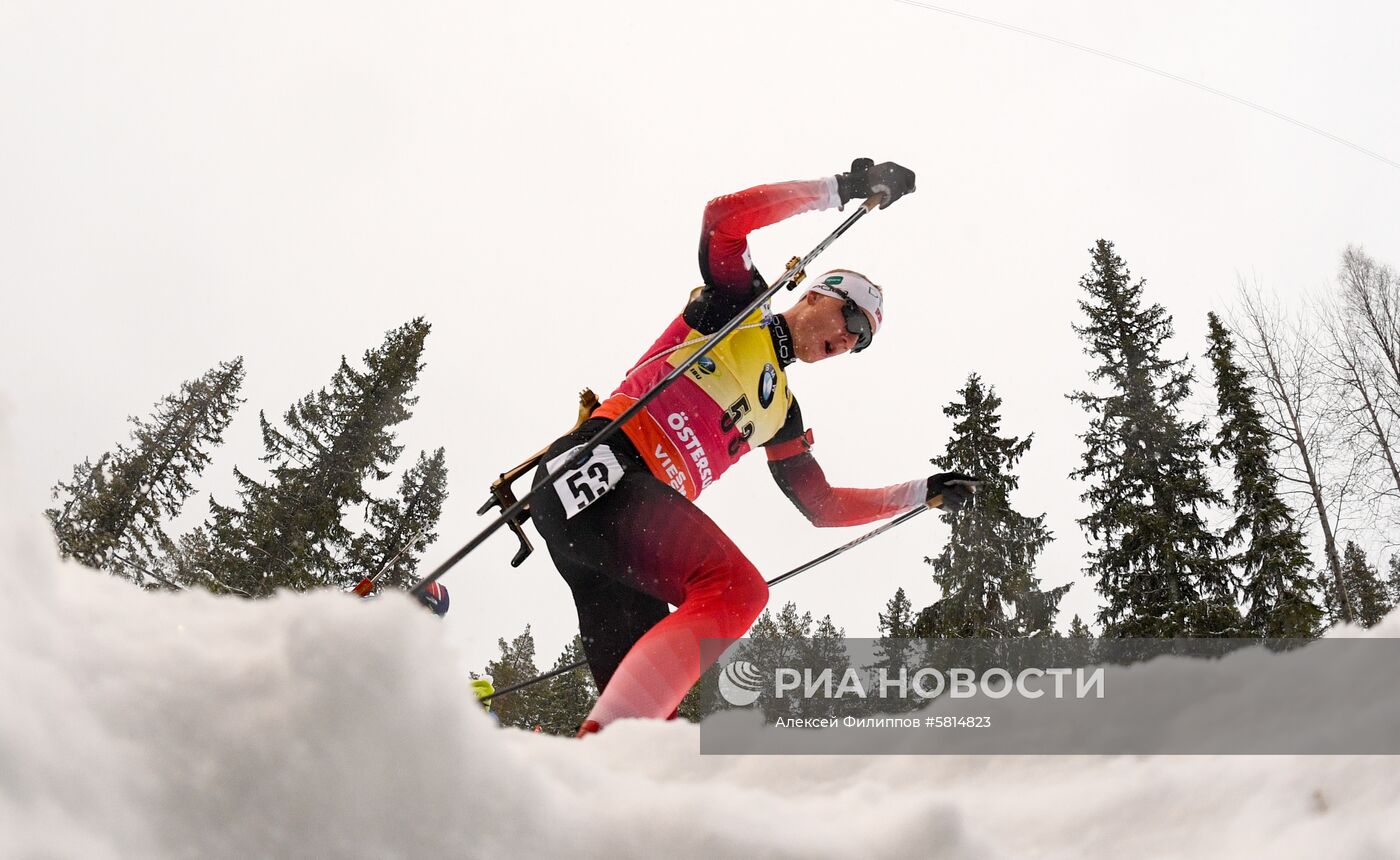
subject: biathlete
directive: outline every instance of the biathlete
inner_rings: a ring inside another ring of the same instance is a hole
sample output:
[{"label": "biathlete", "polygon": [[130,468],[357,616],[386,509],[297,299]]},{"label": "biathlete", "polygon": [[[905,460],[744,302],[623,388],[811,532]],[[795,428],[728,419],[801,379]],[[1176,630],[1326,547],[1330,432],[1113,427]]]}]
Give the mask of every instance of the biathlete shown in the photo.
[{"label": "biathlete", "polygon": [[[832,488],[811,452],[813,436],[789,387],[786,369],[795,362],[814,363],[869,347],[883,321],[883,290],[863,274],[839,268],[820,277],[782,314],[761,307],[610,438],[532,502],[532,517],[575,601],[586,658],[601,694],[579,733],[581,737],[625,717],[669,718],[703,671],[700,640],[741,638],[767,603],[768,590],[760,571],[693,501],[747,452],[762,446],[776,484],[815,526],[854,526],[884,519],[942,498],[942,508],[956,510],[972,492],[966,474],[944,473],[878,489]],[[534,478],[537,483],[701,346],[768,286],[749,258],[748,233],[800,213],[836,207],[880,193],[883,208],[915,189],[915,173],[895,163],[857,159],[849,172],[816,180],[764,185],[711,200],[705,208],[699,253],[703,285],[588,421],[550,446]]]}]

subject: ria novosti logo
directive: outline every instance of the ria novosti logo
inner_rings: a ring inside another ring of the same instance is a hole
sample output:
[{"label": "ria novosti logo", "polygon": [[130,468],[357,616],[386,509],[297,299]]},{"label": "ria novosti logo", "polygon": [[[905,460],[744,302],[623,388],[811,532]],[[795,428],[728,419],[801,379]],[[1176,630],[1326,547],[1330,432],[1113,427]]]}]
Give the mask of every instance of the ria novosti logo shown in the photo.
[{"label": "ria novosti logo", "polygon": [[721,696],[732,705],[739,707],[745,707],[754,703],[760,697],[762,685],[762,677],[757,667],[748,661],[737,660],[730,663],[719,675],[718,686]]},{"label": "ria novosti logo", "polygon": [[1024,668],[1014,675],[1007,668],[995,667],[978,670],[961,667],[942,669],[924,666],[911,674],[906,666],[893,673],[886,666],[870,674],[848,666],[839,677],[833,669],[775,668],[771,686],[766,685],[763,672],[750,661],[736,660],[726,666],[718,678],[719,692],[726,701],[737,707],[752,705],[766,689],[777,698],[826,699],[856,698],[860,699],[915,698],[927,700],[944,696],[954,699],[982,698],[1001,699],[1013,694],[1025,699],[1037,699],[1047,695],[1057,698],[1105,698],[1105,673],[1102,666],[1078,667]]}]

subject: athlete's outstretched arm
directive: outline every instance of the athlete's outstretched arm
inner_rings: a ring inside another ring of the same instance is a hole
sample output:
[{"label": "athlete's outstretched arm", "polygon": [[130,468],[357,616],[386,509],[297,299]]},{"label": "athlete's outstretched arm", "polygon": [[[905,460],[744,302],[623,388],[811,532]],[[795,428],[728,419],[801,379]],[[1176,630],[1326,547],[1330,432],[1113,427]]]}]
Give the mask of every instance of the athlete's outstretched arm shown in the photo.
[{"label": "athlete's outstretched arm", "polygon": [[767,446],[768,465],[776,483],[804,515],[817,527],[828,527],[858,525],[887,518],[925,504],[928,497],[928,480],[923,478],[879,489],[862,489],[831,487],[821,467],[811,453],[812,435],[809,429],[802,436]]},{"label": "athlete's outstretched arm", "polygon": [[800,213],[836,207],[843,203],[836,175],[820,179],[763,185],[713,199],[707,204],[704,213],[699,251],[699,264],[706,286],[747,296],[755,286],[756,274],[749,258],[747,236],[750,232]]}]

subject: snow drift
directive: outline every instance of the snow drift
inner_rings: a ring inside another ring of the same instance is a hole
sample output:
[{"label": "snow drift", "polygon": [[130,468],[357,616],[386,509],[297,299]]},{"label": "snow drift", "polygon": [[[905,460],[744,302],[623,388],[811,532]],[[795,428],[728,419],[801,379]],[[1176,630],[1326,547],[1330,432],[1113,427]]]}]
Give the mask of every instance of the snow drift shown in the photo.
[{"label": "snow drift", "polygon": [[[368,604],[334,593],[287,595],[256,603],[201,594],[146,594],[108,576],[58,562],[40,518],[8,507],[0,512],[5,599],[0,605],[0,674],[7,696],[0,714],[0,856],[126,857],[645,856],[693,857],[1012,856],[1393,856],[1400,836],[1400,781],[1388,757],[700,757],[697,727],[681,723],[622,722],[583,742],[497,729],[472,702],[461,659],[445,643],[441,623],[399,595]],[[453,589],[459,619],[470,588]],[[1400,635],[1394,616],[1375,635]]]}]

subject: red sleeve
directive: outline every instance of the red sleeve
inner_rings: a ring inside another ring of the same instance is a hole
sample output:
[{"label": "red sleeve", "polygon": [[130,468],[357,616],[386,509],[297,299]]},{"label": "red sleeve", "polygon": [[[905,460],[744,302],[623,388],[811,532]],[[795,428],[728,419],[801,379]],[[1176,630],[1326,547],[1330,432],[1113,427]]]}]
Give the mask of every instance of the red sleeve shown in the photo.
[{"label": "red sleeve", "polygon": [[752,231],[803,212],[830,208],[841,204],[834,176],[816,180],[789,182],[760,186],[712,199],[705,208],[699,254],[700,268],[706,284],[713,287],[740,290],[747,294],[752,285],[752,267],[748,252],[747,235]]},{"label": "red sleeve", "polygon": [[810,430],[807,435],[786,444],[768,449],[769,467],[777,484],[807,518],[818,527],[848,526],[872,522],[899,514],[926,503],[927,479],[921,479],[878,489],[837,488],[830,486],[819,464],[806,449],[811,443]]}]

